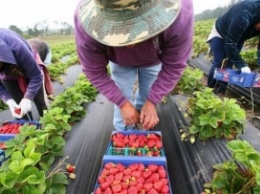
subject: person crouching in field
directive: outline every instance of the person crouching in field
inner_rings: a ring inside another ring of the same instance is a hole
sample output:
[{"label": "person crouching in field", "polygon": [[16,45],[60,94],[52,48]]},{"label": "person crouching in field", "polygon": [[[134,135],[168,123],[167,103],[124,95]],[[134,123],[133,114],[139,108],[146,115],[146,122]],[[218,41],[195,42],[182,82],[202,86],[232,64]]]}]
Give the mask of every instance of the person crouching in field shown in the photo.
[{"label": "person crouching in field", "polygon": [[5,28],[0,28],[0,98],[8,105],[12,115],[15,118],[22,119],[29,119],[27,114],[27,112],[32,119],[31,108],[32,110],[32,102],[33,100],[40,116],[43,116],[44,110],[48,109],[49,105],[43,82],[43,74],[40,67],[36,62],[39,57],[38,53],[34,52],[31,47],[24,38],[23,38],[17,33]]},{"label": "person crouching in field", "polygon": [[[155,127],[159,122],[156,106],[175,86],[181,77],[191,53],[192,47],[194,16],[192,0],[169,0],[157,1],[123,0],[119,1],[115,0],[107,1],[95,0],[97,1],[81,0],[76,10],[74,19],[75,27],[75,39],[79,58],[85,74],[93,85],[114,104],[114,115],[113,122],[115,130],[132,130],[138,124],[141,128],[149,130]],[[138,89],[133,96],[133,88],[136,78],[138,78]],[[111,76],[107,73],[107,65],[109,65]]]},{"label": "person crouching in field", "polygon": [[[214,79],[214,70],[217,68],[221,68],[222,64],[226,64],[225,68],[233,68],[233,66],[237,69],[244,73],[250,73],[251,70],[241,56],[240,53],[246,41],[254,37],[260,37],[260,0],[251,0],[249,1],[240,1],[232,6],[225,14],[218,18],[214,24],[212,29],[207,40],[210,46],[213,56],[213,60],[211,68],[209,72],[207,86],[211,88],[215,88],[213,92],[224,94],[227,86],[227,82],[218,81]],[[257,51],[257,59],[258,67],[260,67],[260,40],[258,40]],[[224,63],[227,58],[227,63]]]}]

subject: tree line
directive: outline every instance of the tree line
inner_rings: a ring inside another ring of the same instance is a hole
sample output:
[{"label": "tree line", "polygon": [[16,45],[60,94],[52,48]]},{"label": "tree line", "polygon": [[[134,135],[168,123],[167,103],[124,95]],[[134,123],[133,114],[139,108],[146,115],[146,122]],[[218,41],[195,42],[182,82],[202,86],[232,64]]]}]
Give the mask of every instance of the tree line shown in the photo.
[{"label": "tree line", "polygon": [[32,37],[42,36],[51,35],[69,35],[73,34],[74,30],[74,26],[66,22],[59,22],[55,21],[52,26],[52,28],[50,27],[50,23],[46,20],[43,21],[40,21],[36,23],[31,27],[28,27],[24,30],[15,25],[10,25],[8,28],[11,30],[16,32],[22,36],[27,38]]},{"label": "tree line", "polygon": [[210,19],[217,18],[221,16],[231,8],[234,4],[238,2],[242,1],[244,0],[231,0],[229,4],[227,6],[219,7],[215,9],[209,9],[204,11],[200,13],[195,15],[195,21],[198,21]]}]

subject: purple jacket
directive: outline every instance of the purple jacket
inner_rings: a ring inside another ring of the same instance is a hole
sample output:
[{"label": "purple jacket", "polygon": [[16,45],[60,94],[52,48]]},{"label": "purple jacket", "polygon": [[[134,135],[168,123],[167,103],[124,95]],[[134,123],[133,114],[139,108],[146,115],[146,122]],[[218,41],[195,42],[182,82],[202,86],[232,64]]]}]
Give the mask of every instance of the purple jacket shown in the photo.
[{"label": "purple jacket", "polygon": [[[111,47],[100,43],[92,38],[85,32],[80,23],[78,15],[78,8],[76,11],[74,20],[75,24],[75,33],[78,55],[83,68],[83,71],[92,84],[104,95],[112,102],[121,107],[126,100],[114,82],[106,72],[106,67],[110,60],[119,65],[125,66],[146,67],[162,63],[162,69],[159,74],[157,79],[152,86],[148,98],[151,101],[155,104],[159,103],[165,95],[171,92],[182,75],[185,68],[192,49],[194,16],[192,0],[181,0],[182,8],[175,22],[167,29],[159,35],[157,36],[137,44],[133,48],[123,47]],[[160,40],[160,44],[158,44],[158,39]]]},{"label": "purple jacket", "polygon": [[[25,78],[29,80],[28,87],[23,97],[33,100],[38,91],[42,85],[43,81],[43,77],[39,68],[34,58],[33,53],[30,47],[24,39],[18,34],[8,29],[0,28],[0,61],[7,65],[14,64],[12,65],[17,65],[17,69],[25,76]],[[0,97],[3,101],[7,101],[8,99],[12,98],[6,89],[0,81]],[[18,79],[15,77],[10,77],[6,76],[5,72],[0,70],[0,79]]]}]

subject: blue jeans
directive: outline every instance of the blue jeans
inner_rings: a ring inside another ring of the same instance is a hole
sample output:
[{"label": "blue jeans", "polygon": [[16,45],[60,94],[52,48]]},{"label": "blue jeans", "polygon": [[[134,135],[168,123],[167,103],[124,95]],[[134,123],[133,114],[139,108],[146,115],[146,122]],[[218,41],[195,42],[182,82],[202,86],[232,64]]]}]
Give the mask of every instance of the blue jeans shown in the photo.
[{"label": "blue jeans", "polygon": [[[221,68],[222,63],[224,59],[228,57],[225,48],[225,41],[221,38],[217,37],[215,37],[211,39],[209,43],[210,43],[210,47],[212,51],[213,56],[213,60],[212,65],[209,72],[207,85],[208,87],[217,89],[216,93],[217,92],[224,92],[226,87],[228,83],[226,82],[218,81],[213,78],[214,76],[214,70],[217,68]],[[225,67],[226,68],[232,68],[232,64],[229,60],[227,64]],[[239,51],[241,51],[243,44],[239,44],[237,47]]]},{"label": "blue jeans", "polygon": [[[127,67],[121,66],[112,62],[109,63],[110,68],[111,76],[115,83],[122,93],[124,97],[125,97],[135,106],[137,110],[141,110],[142,107],[146,100],[148,95],[149,95],[150,89],[152,85],[157,78],[158,74],[161,69],[161,64],[156,65],[144,68],[140,67]],[[114,108],[114,114],[113,123],[115,130],[121,131],[126,130],[131,130],[135,126],[125,126],[119,107],[115,105]],[[136,78],[138,81],[138,88],[135,93],[135,97],[133,89]]]}]

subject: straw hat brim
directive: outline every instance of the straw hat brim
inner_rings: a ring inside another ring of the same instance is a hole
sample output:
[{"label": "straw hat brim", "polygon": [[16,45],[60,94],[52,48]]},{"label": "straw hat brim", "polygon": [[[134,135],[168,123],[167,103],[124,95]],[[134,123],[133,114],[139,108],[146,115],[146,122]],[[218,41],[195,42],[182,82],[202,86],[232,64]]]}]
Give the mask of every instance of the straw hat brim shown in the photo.
[{"label": "straw hat brim", "polygon": [[106,18],[103,14],[99,14],[95,5],[95,1],[91,0],[83,0],[80,5],[79,12],[79,16],[81,24],[86,33],[96,40],[101,43],[110,46],[118,47],[121,46],[125,46],[138,43],[146,40],[158,34],[168,28],[176,19],[180,11],[181,5],[180,0],[158,0],[151,9],[141,14],[137,17],[130,18],[125,20],[123,19],[118,19],[118,21]]}]

